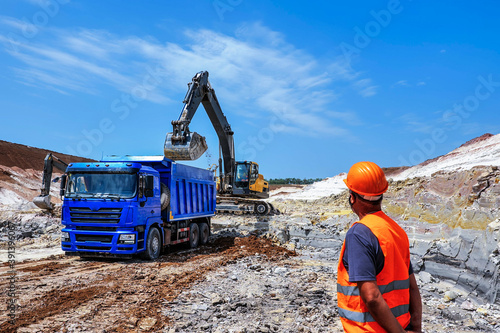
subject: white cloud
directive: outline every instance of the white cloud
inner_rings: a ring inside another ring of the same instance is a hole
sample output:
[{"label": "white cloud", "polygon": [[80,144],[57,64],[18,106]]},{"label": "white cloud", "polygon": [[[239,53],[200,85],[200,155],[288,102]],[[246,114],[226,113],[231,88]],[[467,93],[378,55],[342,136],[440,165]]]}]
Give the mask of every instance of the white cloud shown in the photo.
[{"label": "white cloud", "polygon": [[431,134],[433,129],[435,129],[437,124],[432,122],[428,120],[423,122],[416,114],[412,113],[407,113],[400,116],[399,118],[405,125],[406,130],[413,132],[420,133]]},{"label": "white cloud", "polygon": [[406,80],[401,80],[397,82],[392,86],[409,86],[408,81]]},{"label": "white cloud", "polygon": [[18,19],[6,16],[4,16],[0,15],[0,23],[15,30],[20,31],[25,28],[26,24],[26,23]]},{"label": "white cloud", "polygon": [[[148,92],[147,100],[157,103],[167,103],[169,94],[183,92],[192,76],[200,70],[209,70],[212,84],[224,105],[231,107],[242,115],[248,115],[249,120],[272,115],[275,110],[283,110],[284,130],[305,129],[296,132],[335,135],[347,135],[348,131],[330,122],[329,118],[352,119],[352,114],[333,113],[333,117],[325,117],[325,113],[339,96],[335,88],[338,81],[348,82],[363,98],[375,95],[377,86],[373,85],[371,79],[360,79],[359,75],[338,58],[326,63],[321,63],[313,56],[286,42],[283,34],[271,30],[259,23],[243,25],[231,36],[205,29],[185,31],[186,44],[162,43],[152,38],[126,37],[115,35],[105,31],[82,29],[75,31],[52,29],[43,35],[51,34],[50,39],[42,38],[18,45],[18,52],[10,53],[23,63],[14,70],[21,82],[64,93],[79,92],[97,94],[102,83],[106,84],[128,94],[137,86],[143,84],[144,79],[152,70],[159,72],[156,86]],[[2,21],[12,27],[16,25],[16,20],[3,17]],[[6,37],[0,39],[8,49]]]},{"label": "white cloud", "polygon": [[358,125],[362,124],[362,122],[354,112],[345,112],[329,111],[325,111],[325,115],[329,116],[331,118],[335,119],[339,119],[349,124],[354,125]]},{"label": "white cloud", "polygon": [[392,87],[399,87],[397,86],[404,87],[422,86],[426,85],[426,82],[422,81],[418,81],[417,83],[410,83],[406,80],[400,80],[393,84]]},{"label": "white cloud", "polygon": [[48,0],[22,0],[25,2],[32,4],[32,5],[43,6],[51,2]]},{"label": "white cloud", "polygon": [[366,79],[361,79],[354,82],[354,86],[358,88],[358,94],[359,94],[363,97],[370,97],[376,95],[378,86],[372,85],[372,79],[368,79],[364,78]]}]

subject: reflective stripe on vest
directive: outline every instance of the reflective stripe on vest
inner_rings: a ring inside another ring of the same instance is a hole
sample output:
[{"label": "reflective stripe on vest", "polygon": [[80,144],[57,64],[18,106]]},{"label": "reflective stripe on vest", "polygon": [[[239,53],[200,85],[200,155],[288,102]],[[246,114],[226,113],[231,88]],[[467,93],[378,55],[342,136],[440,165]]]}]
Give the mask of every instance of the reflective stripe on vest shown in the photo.
[{"label": "reflective stripe on vest", "polygon": [[[378,285],[379,290],[382,294],[390,292],[396,290],[400,290],[409,289],[410,283],[409,279],[405,279],[407,280],[402,280],[394,281],[386,285]],[[343,286],[337,283],[337,292],[343,294],[347,296],[360,296],[359,290],[357,286]]]},{"label": "reflective stripe on vest", "polygon": [[[399,225],[382,212],[366,215],[360,222],[368,227],[377,238],[386,259],[382,270],[376,277],[376,281],[383,298],[402,327],[406,327],[410,323],[409,304],[409,288],[410,284],[408,272],[410,263],[409,254],[409,243],[407,235]],[[361,298],[356,282],[349,282],[349,276],[342,261],[345,249],[345,240],[339,258],[337,282],[337,291],[338,309],[345,332],[386,332],[374,319]]]},{"label": "reflective stripe on vest", "polygon": [[[344,309],[340,308],[338,309],[339,315],[343,318],[348,319],[352,321],[365,323],[372,322],[376,322],[369,312],[359,312],[351,311]],[[404,304],[390,309],[394,316],[398,317],[405,314],[409,312],[409,304]]]}]

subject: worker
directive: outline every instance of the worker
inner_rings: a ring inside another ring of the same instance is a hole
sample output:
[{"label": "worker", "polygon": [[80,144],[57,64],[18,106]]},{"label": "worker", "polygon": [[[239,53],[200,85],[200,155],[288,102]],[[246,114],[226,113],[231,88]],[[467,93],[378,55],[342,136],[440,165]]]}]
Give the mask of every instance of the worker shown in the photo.
[{"label": "worker", "polygon": [[420,294],[410,261],[409,240],[404,230],[381,210],[383,195],[388,188],[388,183],[382,169],[373,162],[360,162],[353,165],[344,181],[349,189],[349,205],[360,220],[351,226],[346,235],[339,258],[337,282],[338,309],[345,332],[421,332],[422,307]]}]

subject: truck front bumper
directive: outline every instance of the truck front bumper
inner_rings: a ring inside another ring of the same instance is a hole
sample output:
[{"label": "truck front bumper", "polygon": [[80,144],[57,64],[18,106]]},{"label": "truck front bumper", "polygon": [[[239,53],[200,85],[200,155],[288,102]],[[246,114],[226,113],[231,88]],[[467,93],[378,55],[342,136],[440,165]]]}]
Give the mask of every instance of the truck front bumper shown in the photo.
[{"label": "truck front bumper", "polygon": [[[83,255],[87,254],[99,256],[113,256],[132,255],[143,249],[144,240],[139,238],[141,235],[143,239],[144,232],[139,233],[132,228],[125,228],[114,231],[75,230],[75,229],[63,228],[62,232],[67,232],[69,237],[61,240],[61,248],[69,255]],[[120,240],[120,235],[134,235],[134,239],[133,243]]]}]

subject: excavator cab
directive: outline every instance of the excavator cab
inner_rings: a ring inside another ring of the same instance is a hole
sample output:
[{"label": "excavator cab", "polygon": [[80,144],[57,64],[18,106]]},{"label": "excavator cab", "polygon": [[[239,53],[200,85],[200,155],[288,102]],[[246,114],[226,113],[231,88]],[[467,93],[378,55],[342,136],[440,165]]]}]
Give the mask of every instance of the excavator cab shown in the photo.
[{"label": "excavator cab", "polygon": [[236,168],[234,180],[234,187],[240,189],[250,188],[249,187],[251,170],[251,166],[249,163],[243,162],[236,162]]},{"label": "excavator cab", "polygon": [[261,198],[265,198],[269,197],[269,189],[268,182],[264,181],[263,175],[259,174],[259,166],[257,163],[249,161],[242,162],[236,162],[233,194],[240,195],[253,196]]}]

